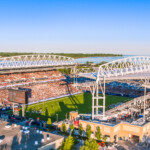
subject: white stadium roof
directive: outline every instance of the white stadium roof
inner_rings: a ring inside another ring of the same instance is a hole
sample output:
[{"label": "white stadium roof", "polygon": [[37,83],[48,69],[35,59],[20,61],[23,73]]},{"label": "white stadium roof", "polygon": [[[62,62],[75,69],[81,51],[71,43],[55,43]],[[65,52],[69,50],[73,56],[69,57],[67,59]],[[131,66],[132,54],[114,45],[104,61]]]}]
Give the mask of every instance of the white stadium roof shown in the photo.
[{"label": "white stadium roof", "polygon": [[53,66],[61,66],[66,65],[64,66],[71,65],[75,64],[75,60],[73,58],[69,57],[54,55],[48,55],[44,54],[46,55],[38,54],[40,55],[23,55],[19,56],[5,57],[0,57],[0,70],[9,69],[25,68],[36,67]]},{"label": "white stadium roof", "polygon": [[105,78],[105,80],[113,80],[120,79],[118,80],[127,79],[141,79],[150,78],[150,57],[142,56],[137,56],[133,57],[130,57],[110,62],[100,66],[98,69],[98,71],[96,72],[78,73],[78,75],[84,77],[94,79],[104,80],[102,79]]}]

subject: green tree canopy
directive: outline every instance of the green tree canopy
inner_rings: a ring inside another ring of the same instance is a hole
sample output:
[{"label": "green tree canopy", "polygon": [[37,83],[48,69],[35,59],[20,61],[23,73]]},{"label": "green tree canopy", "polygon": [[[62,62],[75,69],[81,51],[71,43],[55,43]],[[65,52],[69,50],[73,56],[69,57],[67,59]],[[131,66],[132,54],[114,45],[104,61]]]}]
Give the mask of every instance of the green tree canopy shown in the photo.
[{"label": "green tree canopy", "polygon": [[[108,57],[113,56],[111,57],[116,56],[124,56],[121,54],[112,54],[98,53],[92,54],[78,53],[42,53],[42,54],[57,55],[70,57],[77,58],[92,57]],[[36,54],[36,55],[41,53],[26,53],[12,52],[0,52],[0,56],[5,57],[11,56],[24,55],[31,55]]]},{"label": "green tree canopy", "polygon": [[71,131],[74,135],[74,128],[75,128],[73,123],[72,125],[71,123],[70,128]]},{"label": "green tree canopy", "polygon": [[64,123],[62,123],[62,131],[65,132],[66,132],[66,124]]},{"label": "green tree canopy", "polygon": [[88,139],[92,138],[91,137],[92,131],[91,130],[91,126],[89,124],[87,127],[86,134]]},{"label": "green tree canopy", "polygon": [[87,140],[86,139],[84,146],[80,147],[80,150],[98,150],[99,146],[97,142],[95,142],[97,141],[93,139],[89,141]]},{"label": "green tree canopy", "polygon": [[83,130],[82,124],[80,124],[79,127],[79,135],[82,136]]},{"label": "green tree canopy", "polygon": [[48,118],[47,123],[47,124],[49,128],[52,124],[51,118]]},{"label": "green tree canopy", "polygon": [[100,127],[97,127],[96,136],[97,140],[101,140],[101,134]]},{"label": "green tree canopy", "polygon": [[72,136],[68,136],[62,144],[62,147],[61,145],[60,150],[69,150],[73,149],[73,147],[75,142],[73,137]]},{"label": "green tree canopy", "polygon": [[65,68],[63,69],[58,69],[58,71],[66,75],[70,74],[71,72],[71,68]]},{"label": "green tree canopy", "polygon": [[104,142],[106,142],[107,138],[106,134],[103,138]]}]

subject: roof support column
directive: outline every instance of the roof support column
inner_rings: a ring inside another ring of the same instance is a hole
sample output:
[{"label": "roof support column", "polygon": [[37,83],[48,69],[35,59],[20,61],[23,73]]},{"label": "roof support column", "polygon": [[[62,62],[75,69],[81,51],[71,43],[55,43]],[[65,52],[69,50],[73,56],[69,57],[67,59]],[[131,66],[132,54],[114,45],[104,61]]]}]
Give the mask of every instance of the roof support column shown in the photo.
[{"label": "roof support column", "polygon": [[93,85],[92,98],[92,121],[94,118],[94,110],[95,112],[94,107],[95,99],[94,94],[95,96],[95,89],[94,91],[95,86],[94,88],[95,85]]},{"label": "roof support column", "polygon": [[98,111],[99,99],[99,89],[98,91],[99,85],[99,80],[98,83],[96,85],[96,115],[98,115]]},{"label": "roof support column", "polygon": [[[105,79],[104,77],[102,81],[98,79],[97,80],[95,83],[95,86],[93,86],[92,99],[92,118],[93,120],[96,116],[99,120],[100,118],[105,116]],[[100,113],[99,111],[101,108],[102,112]],[[102,94],[100,96],[100,90]]]},{"label": "roof support column", "polygon": [[103,85],[104,83],[103,87],[104,85],[103,90],[103,116],[105,116],[105,103],[106,99],[105,94],[105,87],[106,89],[105,84],[105,76],[103,79]]},{"label": "roof support column", "polygon": [[145,103],[146,99],[146,95],[147,91],[146,92],[147,88],[146,89],[147,85],[147,80],[145,76],[145,80],[144,91],[144,109],[143,114],[144,112],[143,117],[143,121],[144,123],[146,119],[145,114],[146,104]]}]

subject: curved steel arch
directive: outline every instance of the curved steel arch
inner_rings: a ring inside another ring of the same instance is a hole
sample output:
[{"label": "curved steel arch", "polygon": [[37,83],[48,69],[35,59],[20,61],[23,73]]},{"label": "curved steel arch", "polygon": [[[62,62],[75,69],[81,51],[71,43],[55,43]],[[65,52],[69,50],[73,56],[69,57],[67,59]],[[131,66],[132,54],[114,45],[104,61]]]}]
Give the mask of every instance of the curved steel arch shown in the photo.
[{"label": "curved steel arch", "polygon": [[[96,117],[100,117],[100,116],[104,117],[105,115],[105,79],[113,79],[113,77],[118,77],[118,80],[121,76],[125,76],[124,77],[127,75],[133,74],[132,78],[134,77],[134,73],[136,75],[140,73],[139,78],[141,75],[142,77],[144,73],[147,73],[148,77],[150,77],[150,57],[144,56],[137,56],[133,57],[130,57],[113,61],[100,66],[99,67],[97,74],[95,85],[94,85],[92,93],[92,119],[94,119]],[[99,113],[99,109],[102,109],[102,113],[100,115]],[[101,90],[102,95],[100,97],[99,93]],[[100,99],[102,102],[102,104],[99,104]]]},{"label": "curved steel arch", "polygon": [[106,77],[121,76],[125,75],[130,74],[140,73],[144,71],[150,71],[150,57],[146,56],[136,56],[134,57],[130,57],[126,58],[113,61],[100,66],[98,71],[98,75],[97,78]]},{"label": "curved steel arch", "polygon": [[0,57],[0,69],[8,69],[12,68],[10,69],[21,68],[34,67],[51,66],[56,66],[67,65],[71,65],[75,64],[75,60],[73,58],[69,57],[62,56],[56,55],[49,55],[43,54],[40,54],[36,55],[24,55],[8,57]]}]

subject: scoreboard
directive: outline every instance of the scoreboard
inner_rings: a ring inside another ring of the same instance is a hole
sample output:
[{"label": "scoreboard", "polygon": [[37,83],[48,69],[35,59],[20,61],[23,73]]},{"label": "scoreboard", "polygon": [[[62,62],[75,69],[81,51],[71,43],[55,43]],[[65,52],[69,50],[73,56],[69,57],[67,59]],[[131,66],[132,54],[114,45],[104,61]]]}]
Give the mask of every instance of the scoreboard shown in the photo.
[{"label": "scoreboard", "polygon": [[28,98],[31,98],[32,96],[32,90],[28,88],[20,88],[20,87],[17,89],[27,91],[28,95]]},{"label": "scoreboard", "polygon": [[9,89],[8,90],[8,100],[15,103],[23,104],[27,104],[28,102],[28,92],[24,90]]}]

